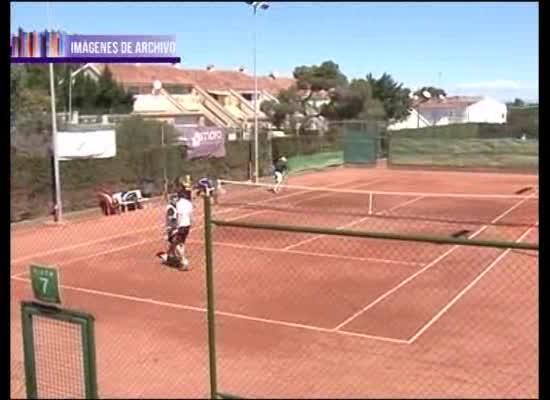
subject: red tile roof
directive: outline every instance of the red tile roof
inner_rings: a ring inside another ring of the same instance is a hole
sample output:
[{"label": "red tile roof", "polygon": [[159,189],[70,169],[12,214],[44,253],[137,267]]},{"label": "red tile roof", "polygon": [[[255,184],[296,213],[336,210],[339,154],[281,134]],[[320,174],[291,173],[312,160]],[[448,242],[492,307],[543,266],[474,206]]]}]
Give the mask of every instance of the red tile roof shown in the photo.
[{"label": "red tile roof", "polygon": [[426,101],[422,101],[415,103],[414,107],[421,109],[439,109],[460,108],[464,108],[476,103],[482,99],[481,97],[467,97],[456,96],[452,97],[448,97],[443,99],[430,99]]},{"label": "red tile roof", "polygon": [[[206,90],[254,90],[254,78],[244,72],[227,70],[213,70],[185,69],[172,66],[164,65],[147,64],[143,65],[129,64],[109,64],[109,67],[113,74],[114,79],[126,86],[139,85],[149,85],[155,80],[159,80],[163,83],[170,84],[195,84]],[[274,78],[262,76],[258,78],[258,88],[276,94],[281,90],[289,87],[296,81],[291,78]],[[105,64],[94,64],[98,69],[102,69]]]}]

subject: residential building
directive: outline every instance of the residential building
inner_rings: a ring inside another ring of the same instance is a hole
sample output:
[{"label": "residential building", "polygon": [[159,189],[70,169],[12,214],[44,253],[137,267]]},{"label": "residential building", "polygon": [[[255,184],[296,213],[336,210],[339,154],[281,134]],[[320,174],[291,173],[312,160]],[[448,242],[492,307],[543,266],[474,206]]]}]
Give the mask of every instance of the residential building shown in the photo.
[{"label": "residential building", "polygon": [[[250,129],[254,122],[254,78],[242,68],[234,70],[217,70],[211,65],[204,69],[187,69],[166,65],[142,64],[108,64],[114,79],[135,96],[133,113],[178,124],[200,125]],[[275,100],[278,92],[291,86],[295,80],[288,78],[279,78],[272,74],[267,77],[258,77],[257,108],[265,100]],[[84,65],[72,75],[85,74],[97,80],[106,64],[90,64]],[[259,110],[258,117],[260,123],[266,123],[267,117]]]},{"label": "residential building", "polygon": [[405,120],[393,123],[387,128],[390,130],[409,129],[420,128],[428,126],[436,126],[453,124],[472,123],[487,123],[504,124],[507,120],[507,108],[505,104],[488,97],[463,97],[455,96],[453,97],[446,97],[422,101],[418,101],[414,104],[410,114]]}]

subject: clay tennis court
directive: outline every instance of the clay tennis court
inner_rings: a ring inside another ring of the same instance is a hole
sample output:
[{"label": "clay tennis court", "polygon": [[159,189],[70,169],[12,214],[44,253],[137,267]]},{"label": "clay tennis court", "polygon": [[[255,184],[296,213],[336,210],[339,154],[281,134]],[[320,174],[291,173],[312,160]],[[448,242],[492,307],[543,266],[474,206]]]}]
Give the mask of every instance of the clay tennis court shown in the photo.
[{"label": "clay tennis court", "polygon": [[[535,252],[258,230],[220,226],[214,228],[214,274],[216,294],[218,390],[246,397],[459,397],[538,398],[538,256]],[[59,265],[65,307],[85,310],[96,316],[98,386],[101,397],[195,398],[209,396],[204,249],[201,209],[187,246],[193,269],[185,273],[160,266],[153,254],[164,248],[162,203],[151,203],[146,209],[108,218],[93,213],[70,220],[62,226],[36,225],[12,227],[11,261],[11,335],[12,397],[25,397],[19,301],[32,298],[27,267],[32,262]],[[447,236],[464,229],[470,238],[538,243],[538,176],[528,175],[339,168],[291,177],[290,184],[334,191],[284,191],[276,196],[262,188],[229,191],[214,212],[216,219]],[[348,211],[348,205],[357,206],[358,193],[344,193],[336,190],[399,192],[403,195],[377,197],[373,215],[358,215]],[[432,198],[418,193],[495,194],[493,201]],[[513,195],[528,187],[532,188],[522,199],[497,196]]]}]

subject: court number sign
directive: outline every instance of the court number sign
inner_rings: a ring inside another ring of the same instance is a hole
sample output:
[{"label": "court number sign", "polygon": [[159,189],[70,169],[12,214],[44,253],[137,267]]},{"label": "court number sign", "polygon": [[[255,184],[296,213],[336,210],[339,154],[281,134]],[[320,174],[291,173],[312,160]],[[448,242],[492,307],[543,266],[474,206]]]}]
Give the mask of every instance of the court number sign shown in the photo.
[{"label": "court number sign", "polygon": [[30,265],[30,270],[32,287],[35,298],[39,301],[50,303],[61,304],[61,299],[59,285],[59,276],[57,268],[49,266]]}]

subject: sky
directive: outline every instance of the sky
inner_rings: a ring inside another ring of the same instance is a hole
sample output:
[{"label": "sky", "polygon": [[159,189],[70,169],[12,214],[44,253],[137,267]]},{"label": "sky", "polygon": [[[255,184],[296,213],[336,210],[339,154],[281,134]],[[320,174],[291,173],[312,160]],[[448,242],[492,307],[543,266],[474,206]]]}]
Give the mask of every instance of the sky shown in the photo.
[{"label": "sky", "polygon": [[369,73],[379,77],[384,71],[411,89],[427,86],[443,87],[449,95],[471,95],[490,96],[506,101],[518,98],[538,102],[539,29],[538,2],[409,3],[405,2],[370,3],[366,2],[270,2],[270,8],[257,14],[255,23],[251,7],[244,2],[193,2],[181,3],[145,2],[139,3],[49,2],[49,13],[47,2],[11,2],[11,30],[13,34],[19,26],[26,31],[41,30],[51,27],[75,34],[127,34],[176,35],[177,55],[182,58],[181,68],[204,68],[211,63],[219,69],[235,69],[242,65],[253,72],[254,28],[256,24],[258,73],[264,75],[274,72],[281,76],[291,76],[295,66],[319,64],[327,60],[335,61],[349,78],[363,78]]}]

